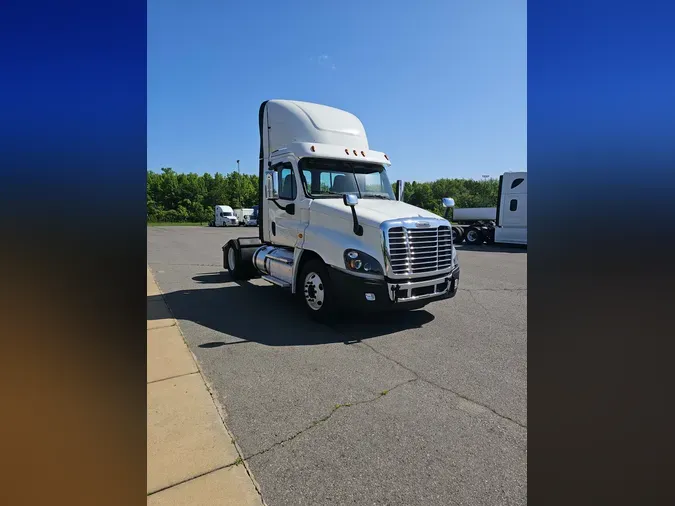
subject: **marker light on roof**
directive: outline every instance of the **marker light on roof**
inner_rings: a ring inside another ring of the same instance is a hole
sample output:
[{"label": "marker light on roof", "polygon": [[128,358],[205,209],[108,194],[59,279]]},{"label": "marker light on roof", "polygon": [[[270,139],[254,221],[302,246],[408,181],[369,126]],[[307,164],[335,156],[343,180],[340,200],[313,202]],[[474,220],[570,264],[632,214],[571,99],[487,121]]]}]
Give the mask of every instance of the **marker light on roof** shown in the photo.
[{"label": "marker light on roof", "polygon": [[354,148],[353,152],[355,156],[358,156],[358,154],[356,150]]},{"label": "marker light on roof", "polygon": [[312,152],[315,152],[315,146],[312,145],[310,149],[311,149]]},{"label": "marker light on roof", "polygon": [[366,156],[364,152],[365,151],[361,151],[362,156],[365,157]]},{"label": "marker light on roof", "polygon": [[348,155],[349,155],[349,151],[346,147],[345,149],[345,153]]},{"label": "marker light on roof", "polygon": [[385,153],[384,155],[385,159],[388,160],[389,160],[389,158]]}]

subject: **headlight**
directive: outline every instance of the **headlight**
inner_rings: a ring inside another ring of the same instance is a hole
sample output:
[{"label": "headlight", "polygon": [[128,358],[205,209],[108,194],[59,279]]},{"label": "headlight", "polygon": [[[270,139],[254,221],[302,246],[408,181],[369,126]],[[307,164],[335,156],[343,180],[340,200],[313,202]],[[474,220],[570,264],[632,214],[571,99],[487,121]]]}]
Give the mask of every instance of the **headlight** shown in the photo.
[{"label": "headlight", "polygon": [[344,257],[345,265],[348,270],[361,273],[372,274],[382,274],[383,272],[381,265],[376,259],[371,256],[357,250],[345,250]]}]

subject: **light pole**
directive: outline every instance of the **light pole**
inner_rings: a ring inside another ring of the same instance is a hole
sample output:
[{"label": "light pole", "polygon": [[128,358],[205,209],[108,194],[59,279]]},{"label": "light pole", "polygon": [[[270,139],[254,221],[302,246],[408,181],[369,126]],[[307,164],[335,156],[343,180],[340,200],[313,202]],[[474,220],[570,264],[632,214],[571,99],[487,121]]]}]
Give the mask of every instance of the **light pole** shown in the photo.
[{"label": "light pole", "polygon": [[243,209],[243,205],[241,195],[241,182],[240,163],[240,159],[235,162],[237,163],[238,181],[238,188],[239,208]]}]

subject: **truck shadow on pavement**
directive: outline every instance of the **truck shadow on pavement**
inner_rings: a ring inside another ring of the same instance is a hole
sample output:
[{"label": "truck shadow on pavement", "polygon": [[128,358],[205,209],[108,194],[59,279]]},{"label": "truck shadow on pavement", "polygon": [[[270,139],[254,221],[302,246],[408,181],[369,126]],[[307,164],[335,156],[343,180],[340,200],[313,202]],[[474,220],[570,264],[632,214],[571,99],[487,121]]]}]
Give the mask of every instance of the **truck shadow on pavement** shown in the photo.
[{"label": "truck shadow on pavement", "polygon": [[[219,336],[201,332],[195,333],[204,342],[193,342],[189,339],[191,345],[206,349],[253,342],[269,346],[294,346],[336,343],[351,344],[365,339],[392,334],[420,327],[434,320],[433,314],[423,310],[359,315],[346,313],[340,314],[335,324],[323,325],[312,321],[306,314],[300,300],[278,287],[256,285],[246,282],[233,282],[227,273],[209,273],[197,275],[192,279],[202,284],[215,286],[164,293],[163,299],[185,332],[191,336],[188,326],[182,326],[183,321],[191,322],[223,334]],[[162,296],[148,296],[148,319],[160,318],[149,309],[162,301]]]}]

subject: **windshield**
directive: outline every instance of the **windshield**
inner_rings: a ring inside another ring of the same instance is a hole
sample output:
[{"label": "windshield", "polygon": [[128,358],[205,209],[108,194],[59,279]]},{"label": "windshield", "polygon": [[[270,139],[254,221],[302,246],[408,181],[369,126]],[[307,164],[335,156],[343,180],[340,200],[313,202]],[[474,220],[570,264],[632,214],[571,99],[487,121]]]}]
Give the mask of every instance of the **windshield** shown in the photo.
[{"label": "windshield", "polygon": [[360,198],[378,198],[390,200],[395,200],[392,188],[387,176],[384,166],[370,163],[353,162],[313,158],[303,158],[298,162],[306,192],[310,197],[328,198],[326,197],[338,198],[347,193],[354,193]]},{"label": "windshield", "polygon": [[223,213],[222,211],[221,216],[225,217],[226,216],[233,216],[233,213],[228,211],[224,212]]}]

